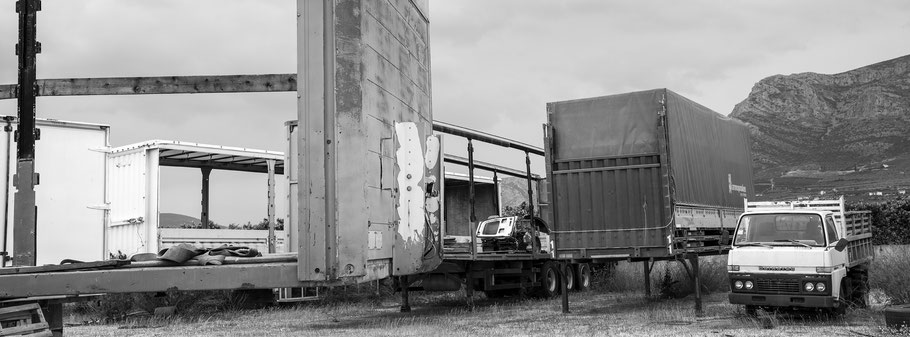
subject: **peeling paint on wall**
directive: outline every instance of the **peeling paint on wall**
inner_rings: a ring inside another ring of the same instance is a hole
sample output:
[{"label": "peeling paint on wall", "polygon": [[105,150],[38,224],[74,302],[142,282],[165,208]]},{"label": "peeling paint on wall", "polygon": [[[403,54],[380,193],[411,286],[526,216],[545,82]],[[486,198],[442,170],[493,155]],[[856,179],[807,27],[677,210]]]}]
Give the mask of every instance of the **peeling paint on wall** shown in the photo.
[{"label": "peeling paint on wall", "polygon": [[412,122],[395,123],[396,135],[399,147],[396,152],[396,163],[399,169],[397,178],[399,193],[397,211],[399,216],[398,233],[406,245],[422,243],[425,214],[424,188],[420,185],[424,175],[424,155],[421,145],[421,140],[416,123]]}]

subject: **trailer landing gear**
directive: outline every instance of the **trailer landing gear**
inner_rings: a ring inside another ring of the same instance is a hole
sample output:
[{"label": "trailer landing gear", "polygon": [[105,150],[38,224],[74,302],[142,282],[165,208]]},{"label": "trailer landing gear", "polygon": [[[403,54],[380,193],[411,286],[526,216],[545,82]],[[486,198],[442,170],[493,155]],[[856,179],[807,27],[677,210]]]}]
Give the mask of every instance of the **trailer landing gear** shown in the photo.
[{"label": "trailer landing gear", "polygon": [[401,301],[400,312],[410,312],[411,308],[409,304],[409,283],[406,276],[399,276],[399,284],[401,288]]}]

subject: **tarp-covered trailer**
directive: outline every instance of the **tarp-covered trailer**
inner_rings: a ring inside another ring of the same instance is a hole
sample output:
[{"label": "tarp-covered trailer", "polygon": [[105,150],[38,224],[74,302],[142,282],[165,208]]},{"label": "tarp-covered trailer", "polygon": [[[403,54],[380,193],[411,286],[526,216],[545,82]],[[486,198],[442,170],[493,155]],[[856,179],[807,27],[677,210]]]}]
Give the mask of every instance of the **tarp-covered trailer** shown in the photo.
[{"label": "tarp-covered trailer", "polygon": [[752,192],[752,172],[748,129],[744,124],[721,115],[666,88],[607,96],[549,103],[546,130],[547,171],[556,238],[557,256],[564,258],[610,259],[638,259],[665,258],[687,253],[714,254],[729,251],[731,233],[743,208],[743,197]]}]

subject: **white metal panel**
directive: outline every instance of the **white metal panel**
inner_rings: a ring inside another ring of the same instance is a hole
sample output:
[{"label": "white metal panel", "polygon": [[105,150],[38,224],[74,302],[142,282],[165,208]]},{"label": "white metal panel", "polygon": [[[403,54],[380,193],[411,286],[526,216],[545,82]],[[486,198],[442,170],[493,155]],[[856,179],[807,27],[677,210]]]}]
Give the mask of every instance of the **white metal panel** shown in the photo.
[{"label": "white metal panel", "polygon": [[[242,246],[253,248],[264,254],[268,252],[268,230],[243,230],[221,229],[190,229],[162,228],[159,230],[160,236],[160,243],[162,248],[168,247],[182,243],[187,243],[192,244],[199,248],[208,249],[219,247],[223,245]],[[287,246],[285,238],[286,231],[276,231],[276,253],[283,253],[287,252]]]},{"label": "white metal panel", "polygon": [[[108,127],[103,125],[44,120],[37,120],[42,137],[36,144],[36,170],[40,175],[40,182],[36,187],[37,224],[36,265],[57,264],[64,259],[73,259],[85,261],[101,260],[105,257],[103,251],[104,211],[99,206],[104,206],[105,180],[105,149],[108,145]],[[8,234],[2,238],[8,242],[8,250],[15,254],[12,239],[14,217],[12,204],[15,191],[12,182],[16,169],[16,142],[9,143],[9,133],[0,132],[0,154],[9,160],[10,166],[6,193],[0,193],[0,198],[7,207]],[[0,163],[0,175],[5,175],[6,161]]]},{"label": "white metal panel", "polygon": [[110,207],[110,220],[107,237],[107,249],[112,254],[122,253],[128,256],[135,253],[150,252],[148,245],[149,241],[154,241],[158,238],[148,236],[147,172],[148,168],[148,151],[143,148],[127,151],[108,154],[108,192]]},{"label": "white metal panel", "polygon": [[148,185],[146,187],[147,193],[146,208],[147,220],[145,223],[146,236],[149,238],[146,252],[158,252],[160,239],[158,231],[159,227],[159,210],[160,174],[159,157],[160,149],[150,149],[147,153],[146,162],[147,166],[146,171],[146,180]]},{"label": "white metal panel", "polygon": [[298,239],[297,224],[298,188],[298,171],[297,167],[299,142],[297,140],[298,130],[296,120],[286,123],[288,130],[288,150],[285,158],[284,173],[288,183],[287,193],[287,210],[285,226],[286,227],[284,232],[291,252],[296,252]]}]

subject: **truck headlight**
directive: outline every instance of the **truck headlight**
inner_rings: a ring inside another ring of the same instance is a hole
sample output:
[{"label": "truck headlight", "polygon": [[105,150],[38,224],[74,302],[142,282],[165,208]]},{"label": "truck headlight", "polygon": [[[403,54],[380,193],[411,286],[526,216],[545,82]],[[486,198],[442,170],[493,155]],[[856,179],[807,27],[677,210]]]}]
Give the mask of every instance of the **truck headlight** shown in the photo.
[{"label": "truck headlight", "polygon": [[753,287],[753,282],[751,281],[745,281],[744,285],[745,289],[752,289]]},{"label": "truck headlight", "polygon": [[742,281],[738,281],[738,280],[734,282],[734,286],[736,290],[742,289],[744,285]]},{"label": "truck headlight", "polygon": [[826,288],[826,287],[825,283],[821,282],[820,282],[816,284],[815,287],[819,292],[824,292]]},{"label": "truck headlight", "polygon": [[806,283],[805,283],[804,287],[806,291],[812,292],[815,288],[814,284],[810,282]]}]

